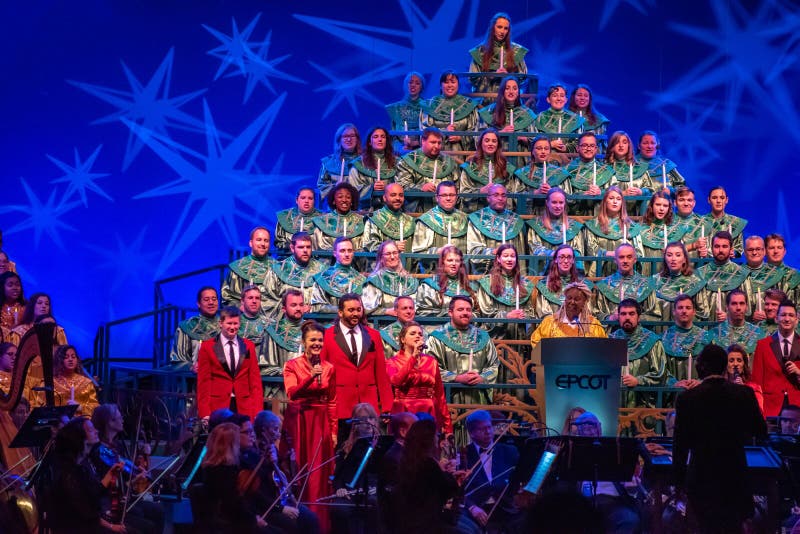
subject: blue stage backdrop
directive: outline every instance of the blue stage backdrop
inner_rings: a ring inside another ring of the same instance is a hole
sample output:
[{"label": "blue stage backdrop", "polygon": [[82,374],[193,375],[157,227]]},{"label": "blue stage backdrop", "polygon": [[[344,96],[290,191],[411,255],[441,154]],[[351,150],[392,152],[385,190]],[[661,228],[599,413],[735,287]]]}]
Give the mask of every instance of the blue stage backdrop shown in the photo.
[{"label": "blue stage backdrop", "polygon": [[[256,223],[274,227],[274,211],[290,206],[297,186],[315,183],[320,158],[331,152],[333,133],[341,122],[354,121],[362,131],[388,122],[382,105],[402,98],[402,77],[412,68],[427,76],[426,97],[438,92],[438,74],[445,69],[467,70],[468,50],[483,38],[492,13],[505,9],[511,15],[513,39],[530,49],[527,65],[540,76],[540,88],[555,80],[591,85],[597,108],[612,119],[610,131],[623,128],[636,138],[643,129],[654,129],[662,135],[662,149],[699,193],[698,212],[707,212],[706,193],[711,184],[724,183],[731,197],[728,211],[749,219],[747,234],[779,231],[788,238],[790,263],[797,263],[800,234],[791,223],[789,201],[798,194],[800,12],[791,0],[740,1],[560,0],[522,2],[390,0],[384,2],[172,1],[43,0],[34,2],[5,2],[2,8],[2,144],[3,179],[0,221],[4,248],[17,263],[26,294],[44,290],[52,295],[54,312],[83,356],[89,356],[98,324],[152,309],[154,280],[226,261],[230,248],[246,246],[248,232]],[[150,352],[151,323],[143,321],[128,329],[117,350],[127,353]],[[210,275],[165,290],[169,302],[192,306],[196,286],[218,280]]]}]

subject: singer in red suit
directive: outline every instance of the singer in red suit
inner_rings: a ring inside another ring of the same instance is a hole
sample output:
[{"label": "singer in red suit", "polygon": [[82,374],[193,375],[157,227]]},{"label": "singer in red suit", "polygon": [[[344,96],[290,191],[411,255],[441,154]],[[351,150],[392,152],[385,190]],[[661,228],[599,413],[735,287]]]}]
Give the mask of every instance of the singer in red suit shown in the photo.
[{"label": "singer in red suit", "polygon": [[[238,413],[250,416],[252,421],[263,408],[263,389],[256,352],[252,342],[237,336],[240,324],[240,311],[232,307],[224,307],[220,313],[221,332],[219,336],[205,341],[201,345],[198,356],[198,383],[197,387],[198,415],[205,420],[215,410],[222,408],[229,408]],[[231,368],[231,356],[235,367]]]},{"label": "singer in red suit", "polygon": [[340,297],[338,305],[338,320],[325,331],[321,359],[334,365],[336,380],[336,399],[337,415],[340,420],[349,418],[354,405],[364,402],[370,403],[378,413],[387,412],[391,409],[393,401],[392,389],[387,376],[385,359],[382,342],[379,332],[362,324],[364,313],[360,295],[349,293]]},{"label": "singer in red suit", "polygon": [[[333,493],[329,481],[334,471],[334,463],[328,461],[333,457],[337,434],[336,385],[334,366],[329,362],[321,361],[320,355],[323,346],[324,328],[315,321],[305,321],[301,327],[303,355],[287,361],[284,367],[284,385],[289,402],[284,419],[284,428],[295,450],[298,466],[307,465],[310,473],[305,493],[299,497],[303,502],[314,503],[321,497]],[[328,530],[328,516],[326,508],[308,504],[317,515],[324,532]]]},{"label": "singer in red suit", "polygon": [[438,363],[435,357],[422,353],[424,340],[421,326],[414,320],[403,326],[398,335],[400,350],[386,363],[389,380],[395,388],[395,397],[392,413],[410,412],[410,413],[426,412],[435,418],[438,430],[447,434],[453,434],[451,418],[447,405]]},{"label": "singer in red suit", "polygon": [[798,319],[796,305],[790,301],[784,301],[779,306],[776,320],[779,330],[772,335],[758,341],[753,358],[752,381],[760,385],[763,391],[764,403],[764,415],[768,417],[779,415],[784,399],[784,392],[788,393],[789,404],[800,405],[800,338],[795,332],[798,325]]}]

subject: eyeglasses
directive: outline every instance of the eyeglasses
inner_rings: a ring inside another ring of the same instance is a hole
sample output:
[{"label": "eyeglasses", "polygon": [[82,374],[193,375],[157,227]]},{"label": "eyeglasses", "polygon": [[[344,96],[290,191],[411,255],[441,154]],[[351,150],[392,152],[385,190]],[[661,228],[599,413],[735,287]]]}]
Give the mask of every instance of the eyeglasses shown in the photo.
[{"label": "eyeglasses", "polygon": [[401,254],[397,251],[392,251],[388,252],[384,252],[383,255],[385,257],[389,257],[398,256]]},{"label": "eyeglasses", "polygon": [[596,149],[598,145],[594,144],[580,144],[579,147],[581,148]]},{"label": "eyeglasses", "polygon": [[342,139],[355,139],[356,137],[356,135],[350,134],[346,135],[344,135],[343,134]]},{"label": "eyeglasses", "polygon": [[457,194],[453,193],[442,193],[444,194],[440,194],[436,195],[439,197],[446,198],[453,198],[457,197]]}]

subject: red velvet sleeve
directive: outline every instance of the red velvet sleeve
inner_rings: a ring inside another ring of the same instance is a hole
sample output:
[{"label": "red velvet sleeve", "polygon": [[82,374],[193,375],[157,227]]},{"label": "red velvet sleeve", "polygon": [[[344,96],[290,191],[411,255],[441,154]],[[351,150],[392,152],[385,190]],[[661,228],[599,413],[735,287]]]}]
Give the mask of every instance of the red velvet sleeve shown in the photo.
[{"label": "red velvet sleeve", "polygon": [[264,407],[264,399],[263,384],[258,363],[258,358],[255,351],[254,345],[249,340],[246,344],[250,355],[248,359],[249,364],[249,388],[251,405],[249,414],[254,421],[257,415]]},{"label": "red velvet sleeve", "polygon": [[439,419],[442,423],[445,433],[452,434],[453,432],[453,428],[450,413],[447,404],[443,384],[436,359],[431,356],[430,360],[432,363],[431,367],[435,378],[434,393],[434,406]]},{"label": "red velvet sleeve", "polygon": [[373,329],[370,333],[371,342],[373,343],[376,354],[375,363],[375,377],[379,395],[379,401],[381,412],[390,412],[394,401],[392,388],[387,375],[386,366],[386,360],[380,335]]}]

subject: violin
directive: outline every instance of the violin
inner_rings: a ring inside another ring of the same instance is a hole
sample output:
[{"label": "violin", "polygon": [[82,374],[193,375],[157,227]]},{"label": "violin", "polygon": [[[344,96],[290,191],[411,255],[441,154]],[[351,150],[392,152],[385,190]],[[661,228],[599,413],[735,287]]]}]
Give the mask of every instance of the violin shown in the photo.
[{"label": "violin", "polygon": [[135,465],[131,460],[123,458],[112,449],[101,443],[98,446],[98,457],[103,463],[109,467],[116,465],[118,463],[123,462],[122,471],[130,475],[136,475],[144,471],[141,468]]}]

